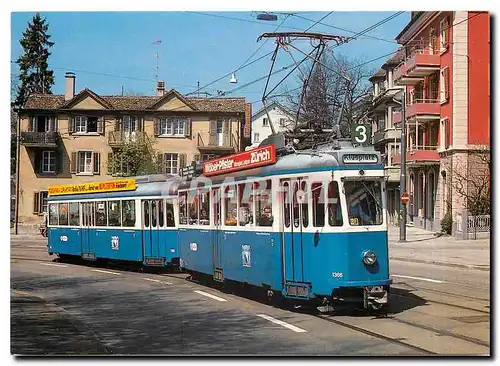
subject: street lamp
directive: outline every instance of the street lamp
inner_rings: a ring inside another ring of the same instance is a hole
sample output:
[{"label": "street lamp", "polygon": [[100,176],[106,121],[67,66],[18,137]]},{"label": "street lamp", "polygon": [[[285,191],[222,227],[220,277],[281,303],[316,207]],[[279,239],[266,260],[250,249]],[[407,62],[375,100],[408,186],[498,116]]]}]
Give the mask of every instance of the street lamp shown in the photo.
[{"label": "street lamp", "polygon": [[[406,196],[406,129],[406,118],[405,113],[406,93],[405,89],[402,89],[402,95],[401,102],[396,100],[393,97],[393,102],[401,105],[401,119],[402,123],[401,140],[401,158],[400,181],[400,191],[401,197],[404,193]],[[400,204],[402,215],[400,222],[400,235],[399,242],[406,242],[406,231],[407,209],[407,203],[400,198]]]},{"label": "street lamp", "polygon": [[257,20],[270,21],[275,21],[278,19],[277,15],[268,13],[259,13],[256,18]]}]

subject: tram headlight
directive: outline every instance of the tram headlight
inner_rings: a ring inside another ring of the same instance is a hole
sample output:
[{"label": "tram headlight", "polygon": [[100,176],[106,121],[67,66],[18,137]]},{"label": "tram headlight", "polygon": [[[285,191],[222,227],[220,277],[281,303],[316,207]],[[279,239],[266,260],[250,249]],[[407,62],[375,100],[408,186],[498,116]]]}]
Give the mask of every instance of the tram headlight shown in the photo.
[{"label": "tram headlight", "polygon": [[375,252],[371,250],[370,250],[363,252],[363,257],[362,259],[364,264],[371,266],[375,264],[377,260],[377,258]]}]

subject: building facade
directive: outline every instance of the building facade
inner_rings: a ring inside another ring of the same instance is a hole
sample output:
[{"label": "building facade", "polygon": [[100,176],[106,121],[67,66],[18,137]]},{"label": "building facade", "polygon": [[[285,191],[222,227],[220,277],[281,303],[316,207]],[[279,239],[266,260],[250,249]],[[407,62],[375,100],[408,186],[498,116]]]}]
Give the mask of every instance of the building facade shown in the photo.
[{"label": "building facade", "polygon": [[[409,222],[418,227],[433,231],[441,231],[441,221],[448,211],[451,215],[454,229],[458,226],[462,214],[467,208],[466,200],[458,191],[456,180],[461,170],[466,169],[465,175],[469,174],[477,162],[471,160],[471,153],[480,146],[486,146],[489,150],[490,140],[490,83],[489,79],[490,61],[490,17],[488,12],[412,12],[411,20],[395,39],[403,46],[403,60],[391,71],[391,75],[393,86],[405,88],[406,94],[406,118],[403,122],[400,109],[386,108],[386,117],[391,115],[393,127],[406,122],[407,132],[407,189],[410,199],[408,206]],[[402,156],[398,152],[387,165],[400,165]],[[373,82],[381,81],[374,75]]]},{"label": "building facade", "polygon": [[267,106],[267,114],[266,112],[266,108],[259,109],[252,117],[252,133],[251,146],[252,148],[256,147],[272,133],[270,125],[272,122],[275,132],[283,132],[293,130],[294,126],[294,119],[286,110],[283,106],[276,102],[274,102]]},{"label": "building facade", "polygon": [[372,104],[369,115],[372,122],[372,142],[376,150],[380,151],[383,159],[385,174],[387,178],[387,202],[389,221],[394,224],[398,224],[399,220],[400,202],[400,191],[399,187],[400,177],[400,167],[394,163],[394,157],[400,153],[401,129],[401,125],[395,124],[393,116],[398,114],[401,110],[400,106],[393,100],[401,98],[402,87],[394,84],[393,74],[394,68],[400,64],[404,57],[403,49],[400,49],[389,59],[382,65],[381,69],[377,72],[369,79],[372,83],[373,87],[373,95]]},{"label": "building facade", "polygon": [[202,161],[244,150],[250,139],[249,127],[251,108],[243,98],[198,98],[186,97],[173,90],[165,91],[163,82],[158,82],[156,96],[100,96],[86,88],[75,95],[75,75],[67,72],[65,95],[31,95],[20,113],[19,204],[18,220],[20,229],[31,230],[40,223],[47,206],[46,202],[48,186],[111,179],[116,176],[126,175],[126,167],[112,170],[108,164],[112,154],[126,142],[139,136],[149,136],[155,149],[161,153],[162,169],[168,174],[178,174],[182,167],[194,161]]}]

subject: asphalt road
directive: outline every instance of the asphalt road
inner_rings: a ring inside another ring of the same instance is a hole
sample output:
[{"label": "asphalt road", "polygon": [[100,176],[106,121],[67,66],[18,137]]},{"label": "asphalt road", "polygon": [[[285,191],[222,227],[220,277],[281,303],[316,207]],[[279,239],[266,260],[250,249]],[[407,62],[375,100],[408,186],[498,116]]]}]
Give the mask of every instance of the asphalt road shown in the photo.
[{"label": "asphalt road", "polygon": [[[11,247],[11,352],[15,354],[122,354],[145,355],[316,355],[328,356],[367,355],[489,354],[489,300],[474,300],[474,296],[484,295],[483,291],[458,295],[455,288],[460,287],[459,272],[455,273],[453,268],[442,269],[423,265],[391,264],[391,273],[419,278],[395,278],[394,292],[391,296],[391,315],[386,318],[375,318],[366,314],[350,312],[318,317],[311,313],[286,310],[187,281],[184,274],[149,274],[109,268],[51,262],[53,257],[47,256],[43,241],[13,241]],[[485,274],[467,275],[468,286],[485,285]],[[420,278],[431,279],[441,282],[428,282]]]}]

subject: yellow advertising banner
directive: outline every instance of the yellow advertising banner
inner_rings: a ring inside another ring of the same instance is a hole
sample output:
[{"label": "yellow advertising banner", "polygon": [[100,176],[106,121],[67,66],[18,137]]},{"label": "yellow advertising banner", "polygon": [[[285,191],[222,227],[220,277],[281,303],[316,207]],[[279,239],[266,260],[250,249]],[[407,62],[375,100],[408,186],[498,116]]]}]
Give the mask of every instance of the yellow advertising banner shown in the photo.
[{"label": "yellow advertising banner", "polygon": [[110,181],[98,182],[80,184],[76,184],[53,186],[48,187],[48,195],[50,196],[78,194],[111,192],[136,190],[136,183],[135,179],[122,179]]}]

